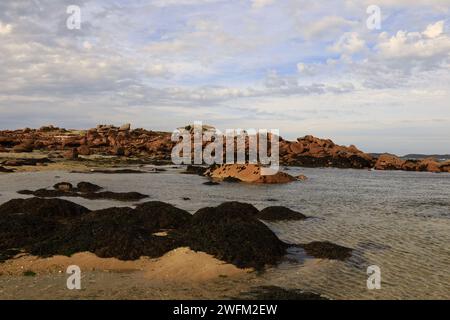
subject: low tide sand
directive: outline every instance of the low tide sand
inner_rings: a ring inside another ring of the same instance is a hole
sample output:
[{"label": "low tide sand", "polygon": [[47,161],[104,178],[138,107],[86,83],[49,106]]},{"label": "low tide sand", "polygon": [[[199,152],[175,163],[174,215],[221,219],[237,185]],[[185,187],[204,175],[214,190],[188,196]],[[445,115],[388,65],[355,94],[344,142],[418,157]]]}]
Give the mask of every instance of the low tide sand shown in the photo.
[{"label": "low tide sand", "polygon": [[[113,258],[100,258],[89,252],[76,253],[70,257],[58,256],[43,258],[27,255],[19,255],[12,259],[0,264],[0,299],[85,299],[89,298],[106,299],[189,299],[229,298],[238,295],[248,287],[249,280],[256,277],[252,269],[240,269],[217,259],[203,252],[195,252],[187,248],[177,248],[157,259],[151,259],[143,257],[135,261],[123,261]],[[82,290],[67,290],[65,282],[67,278],[66,270],[69,265],[76,265],[80,267],[82,274]],[[26,276],[27,272],[32,271],[35,276]]]}]

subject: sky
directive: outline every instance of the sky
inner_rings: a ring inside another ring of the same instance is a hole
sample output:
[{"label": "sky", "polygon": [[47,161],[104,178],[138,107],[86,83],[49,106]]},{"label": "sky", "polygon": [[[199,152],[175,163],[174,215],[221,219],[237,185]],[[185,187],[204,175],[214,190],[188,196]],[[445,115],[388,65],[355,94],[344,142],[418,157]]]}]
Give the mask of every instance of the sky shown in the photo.
[{"label": "sky", "polygon": [[[365,152],[418,153],[450,153],[450,0],[341,0],[308,1],[300,0],[61,0],[6,0],[0,2],[0,129],[12,129],[52,124],[67,128],[90,128],[100,123],[121,125],[129,122],[134,127],[170,131],[195,121],[202,121],[223,130],[230,128],[254,128],[279,129],[282,136],[291,139],[310,134],[346,145],[354,144]],[[67,22],[73,15],[66,10],[71,5],[79,6],[81,14],[80,29],[68,29]],[[369,28],[367,22],[373,12],[366,12],[370,4],[380,8],[380,28]]]}]

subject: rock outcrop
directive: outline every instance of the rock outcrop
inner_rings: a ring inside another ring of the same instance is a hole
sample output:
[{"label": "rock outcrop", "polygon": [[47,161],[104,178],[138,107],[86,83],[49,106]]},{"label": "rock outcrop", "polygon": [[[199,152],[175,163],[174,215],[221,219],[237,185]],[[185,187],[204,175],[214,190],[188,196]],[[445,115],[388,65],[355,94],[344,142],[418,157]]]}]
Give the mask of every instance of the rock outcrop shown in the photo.
[{"label": "rock outcrop", "polygon": [[69,201],[60,199],[27,198],[29,199],[13,199],[1,205],[0,206],[0,215],[17,214],[29,214],[46,218],[63,218],[78,217],[90,211],[87,208]]},{"label": "rock outcrop", "polygon": [[211,166],[207,171],[206,169],[205,175],[215,180],[219,180],[228,181],[231,179],[234,181],[239,182],[240,181],[248,183],[257,183],[272,184],[287,183],[298,180],[296,178],[286,173],[282,172],[278,172],[273,175],[262,175],[261,171],[262,167],[258,165],[252,164],[226,164],[222,165],[215,165]]},{"label": "rock outcrop", "polygon": [[372,156],[361,151],[352,145],[348,147],[336,145],[333,141],[313,137],[309,135],[302,138],[298,138],[297,141],[288,141],[281,139],[280,144],[280,162],[286,165],[309,167],[327,167],[350,168],[356,168],[360,169],[373,167],[374,160]]},{"label": "rock outcrop", "polygon": [[418,160],[404,160],[394,155],[390,154],[381,154],[377,160],[374,166],[375,170],[397,170],[429,172],[450,172],[450,162],[439,162],[433,158],[429,158]]},{"label": "rock outcrop", "polygon": [[251,267],[257,269],[261,269],[267,264],[275,264],[285,255],[288,245],[278,239],[276,235],[263,223],[257,219],[258,210],[254,207],[248,204],[236,202],[224,203],[216,207],[209,207],[198,210],[194,215],[192,220],[182,237],[184,242],[192,249],[205,252],[213,255],[217,258],[232,263],[240,268]]},{"label": "rock outcrop", "polygon": [[[28,128],[17,130],[8,130],[0,131],[0,152],[19,152],[46,151],[50,153],[60,153],[55,158],[63,157],[70,160],[76,160],[79,156],[100,155],[113,155],[117,157],[138,158],[145,158],[157,162],[171,161],[171,152],[176,143],[171,140],[171,132],[159,132],[142,129],[133,129],[129,123],[118,127],[111,125],[99,125],[95,128],[87,130],[68,130],[52,126],[46,126],[36,130]],[[354,146],[341,146],[328,139],[320,139],[309,135],[290,142],[279,137],[280,147],[280,164],[288,166],[352,168],[358,169],[373,168],[380,170],[397,170],[443,172],[450,172],[450,162],[439,162],[433,159],[415,160],[404,160],[392,155],[381,155],[378,159],[369,154],[365,153]],[[202,167],[192,168],[186,173],[200,173]],[[246,155],[248,152],[248,141],[246,141]],[[203,148],[210,142],[204,141]]]}]

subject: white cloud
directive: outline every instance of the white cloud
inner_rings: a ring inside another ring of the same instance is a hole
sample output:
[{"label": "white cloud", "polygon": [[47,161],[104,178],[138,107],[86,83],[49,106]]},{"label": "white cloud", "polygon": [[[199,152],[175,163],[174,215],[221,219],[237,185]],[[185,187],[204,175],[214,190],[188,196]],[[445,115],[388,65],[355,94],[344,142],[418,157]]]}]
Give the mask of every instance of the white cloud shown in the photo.
[{"label": "white cloud", "polygon": [[343,28],[347,27],[356,26],[357,22],[350,20],[343,18],[345,17],[337,16],[333,15],[324,17],[306,25],[302,24],[299,26],[301,33],[305,35],[306,38],[311,39],[328,35],[329,36],[334,36],[335,34],[340,32]]},{"label": "white cloud", "polygon": [[422,61],[434,62],[432,64],[439,64],[444,59],[448,59],[450,50],[450,37],[443,33],[444,21],[440,21],[428,26],[424,32],[414,32],[398,31],[396,35],[390,37],[385,33],[381,34],[376,49],[382,57],[392,59],[403,58],[422,59]]},{"label": "white cloud", "polygon": [[423,33],[426,36],[430,38],[435,38],[439,36],[443,33],[444,29],[444,21],[439,21],[434,24],[432,24],[428,25],[426,29]]},{"label": "white cloud", "polygon": [[0,21],[0,35],[6,35],[11,33],[12,29],[12,25],[10,24],[5,24]]},{"label": "white cloud", "polygon": [[274,3],[277,0],[251,0],[252,6],[253,8],[257,9],[262,8],[269,5]]},{"label": "white cloud", "polygon": [[365,40],[361,39],[357,32],[348,32],[341,36],[340,38],[330,49],[334,52],[342,54],[351,55],[361,51],[365,48],[366,43]]}]

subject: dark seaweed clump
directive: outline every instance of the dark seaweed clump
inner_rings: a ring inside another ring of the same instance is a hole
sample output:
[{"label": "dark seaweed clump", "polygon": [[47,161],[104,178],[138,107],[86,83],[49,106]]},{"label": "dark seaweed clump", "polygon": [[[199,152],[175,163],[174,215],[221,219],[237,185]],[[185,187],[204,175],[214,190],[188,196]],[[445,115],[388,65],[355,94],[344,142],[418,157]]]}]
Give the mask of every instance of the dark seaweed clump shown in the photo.
[{"label": "dark seaweed clump", "polygon": [[326,241],[323,242],[319,241],[315,241],[310,243],[300,245],[306,252],[307,254],[316,258],[337,260],[341,260],[341,261],[345,260],[351,256],[353,249],[345,247]]},{"label": "dark seaweed clump", "polygon": [[170,236],[164,237],[159,237],[151,234],[157,230],[150,228],[147,219],[151,221],[152,218],[151,211],[147,216],[136,214],[135,210],[130,208],[109,208],[104,210],[94,211],[86,215],[81,219],[74,222],[60,229],[50,237],[30,247],[28,252],[41,256],[49,256],[57,254],[69,256],[77,252],[89,251],[100,257],[106,258],[113,257],[123,260],[135,260],[142,256],[154,257],[158,257],[175,248],[179,247],[179,243]]},{"label": "dark seaweed clump", "polygon": [[44,189],[44,188],[33,191],[29,190],[21,190],[17,192],[20,194],[29,195],[33,195],[36,197],[50,198],[61,197],[80,197],[92,200],[107,199],[121,201],[138,201],[148,197],[149,196],[136,192],[125,192],[99,191],[104,188],[88,182],[82,182],[78,183],[76,189],[69,182],[61,182],[54,185],[54,189]]},{"label": "dark seaweed clump", "polygon": [[[119,208],[115,207],[91,212],[87,208],[63,199],[30,198],[28,199],[14,199],[0,205],[0,262],[10,258],[20,252],[24,252],[39,256],[65,255],[69,256],[75,253],[88,251],[105,258],[112,257],[124,260],[135,260],[142,256],[159,257],[169,251],[178,247],[187,246],[194,250],[208,253],[222,260],[240,267],[252,267],[261,271],[265,266],[277,264],[286,253],[286,249],[290,246],[282,241],[259,219],[259,210],[250,204],[235,202],[227,202],[215,207],[208,207],[198,210],[193,216],[186,211],[160,201],[152,201],[140,204],[135,209],[126,207]],[[332,259],[345,259],[351,255],[351,249],[335,245],[328,242],[316,242],[300,246],[310,255]],[[64,189],[68,185],[57,185]],[[52,191],[67,193],[59,190]]]},{"label": "dark seaweed clump", "polygon": [[258,216],[260,219],[268,221],[293,220],[302,220],[307,218],[306,216],[299,212],[294,211],[288,208],[281,206],[271,206],[261,210]]},{"label": "dark seaweed clump", "polygon": [[263,223],[257,219],[258,210],[250,204],[235,202],[228,202],[215,207],[209,207],[198,210],[194,215],[192,220],[187,230],[182,236],[183,242],[187,244],[192,250],[203,251],[213,255],[219,259],[229,262],[239,267],[252,267],[257,269],[261,269],[267,264],[276,264],[285,254],[288,245],[283,242]]}]

